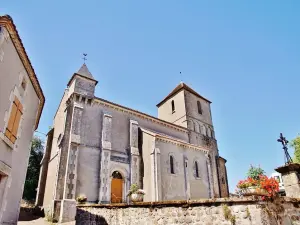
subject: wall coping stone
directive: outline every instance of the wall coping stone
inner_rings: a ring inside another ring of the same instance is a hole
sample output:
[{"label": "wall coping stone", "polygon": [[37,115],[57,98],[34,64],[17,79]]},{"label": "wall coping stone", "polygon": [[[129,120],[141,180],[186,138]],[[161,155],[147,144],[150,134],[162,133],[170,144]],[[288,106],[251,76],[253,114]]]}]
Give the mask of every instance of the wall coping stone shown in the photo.
[{"label": "wall coping stone", "polygon": [[[77,204],[77,208],[127,208],[131,207],[140,208],[150,208],[173,207],[182,207],[187,208],[191,206],[209,206],[213,205],[217,206],[223,204],[227,204],[231,205],[238,204],[267,204],[269,201],[263,201],[259,200],[253,196],[254,197],[245,197],[237,198],[239,197],[229,198],[219,198],[211,199],[189,200],[170,201],[150,202],[141,202],[126,204],[128,203],[106,204]],[[289,203],[300,204],[300,198],[278,197],[276,201]]]},{"label": "wall coping stone", "polygon": [[295,171],[300,172],[300,164],[296,163],[289,163],[289,164],[276,168],[275,170],[280,173],[287,173],[293,171]]}]

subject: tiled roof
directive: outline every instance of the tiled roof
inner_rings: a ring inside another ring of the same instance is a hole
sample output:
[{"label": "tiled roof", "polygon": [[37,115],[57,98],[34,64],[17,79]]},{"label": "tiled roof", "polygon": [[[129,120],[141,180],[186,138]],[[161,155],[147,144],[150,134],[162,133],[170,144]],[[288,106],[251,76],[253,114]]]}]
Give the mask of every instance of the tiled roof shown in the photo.
[{"label": "tiled roof", "polygon": [[99,82],[95,80],[93,76],[88,69],[85,63],[84,63],[78,71],[79,72],[74,73],[70,80],[69,81],[67,85],[67,86],[71,86],[70,85],[72,81],[76,75],[82,77],[96,82],[96,84]]},{"label": "tiled roof", "polygon": [[85,63],[81,66],[81,67],[77,73],[78,74],[82,76],[86,77],[90,79],[94,79],[94,78],[88,69]]},{"label": "tiled roof", "polygon": [[21,39],[19,35],[15,25],[13,22],[12,18],[8,15],[3,15],[5,16],[0,16],[0,26],[1,26],[5,27],[8,32],[13,43],[22,62],[28,75],[37,95],[40,101],[37,118],[36,119],[35,128],[39,127],[38,126],[41,115],[45,102],[45,98],[37,77],[26,52]]}]

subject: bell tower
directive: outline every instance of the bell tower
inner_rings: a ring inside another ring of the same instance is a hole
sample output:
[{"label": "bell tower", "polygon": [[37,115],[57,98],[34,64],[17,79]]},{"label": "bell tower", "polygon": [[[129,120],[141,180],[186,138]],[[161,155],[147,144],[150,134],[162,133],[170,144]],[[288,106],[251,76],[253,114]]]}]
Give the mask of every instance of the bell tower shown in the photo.
[{"label": "bell tower", "polygon": [[68,85],[69,91],[69,96],[73,93],[75,93],[81,95],[85,97],[92,98],[94,97],[95,88],[98,82],[99,81],[95,80],[93,76],[88,69],[85,63],[84,63],[78,71],[79,72],[74,73],[70,80],[69,81],[67,87]]},{"label": "bell tower", "polygon": [[199,94],[187,85],[185,83],[181,82],[170,94],[157,105],[158,109],[158,118],[175,124],[187,128],[189,131],[189,142],[192,144],[213,147],[215,140],[215,135],[213,126],[210,106],[211,102]]},{"label": "bell tower", "polygon": [[[211,112],[210,101],[199,94],[183,82],[181,82],[172,92],[157,105],[158,109],[158,118],[178,125],[187,128],[188,132],[189,143],[207,148],[209,151],[209,163],[212,169],[212,177],[214,185],[213,191],[215,197],[220,197],[218,196],[226,197],[225,191],[229,189],[226,181],[225,183],[225,178],[227,177],[226,168],[224,159],[219,156],[218,148],[213,125]],[[223,183],[219,180],[224,180],[224,183]],[[225,189],[222,193],[221,189]]]}]

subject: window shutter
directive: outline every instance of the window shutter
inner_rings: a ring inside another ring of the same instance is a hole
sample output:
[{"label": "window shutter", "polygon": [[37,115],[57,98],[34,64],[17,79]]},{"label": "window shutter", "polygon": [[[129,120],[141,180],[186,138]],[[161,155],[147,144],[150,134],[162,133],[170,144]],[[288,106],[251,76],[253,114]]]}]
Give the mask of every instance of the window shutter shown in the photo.
[{"label": "window shutter", "polygon": [[23,112],[23,108],[22,105],[19,100],[15,97],[15,99],[13,103],[11,112],[8,124],[6,129],[5,134],[9,139],[14,144],[17,138],[17,134],[20,121]]},{"label": "window shutter", "polygon": [[16,139],[17,135],[18,129],[21,117],[22,114],[20,110],[18,110],[17,113],[13,128],[12,133],[12,134]]},{"label": "window shutter", "polygon": [[12,140],[12,132],[14,124],[14,123],[16,116],[18,109],[17,111],[17,106],[15,101],[14,100],[12,107],[10,116],[7,127],[5,133],[5,134],[8,138],[8,139]]}]

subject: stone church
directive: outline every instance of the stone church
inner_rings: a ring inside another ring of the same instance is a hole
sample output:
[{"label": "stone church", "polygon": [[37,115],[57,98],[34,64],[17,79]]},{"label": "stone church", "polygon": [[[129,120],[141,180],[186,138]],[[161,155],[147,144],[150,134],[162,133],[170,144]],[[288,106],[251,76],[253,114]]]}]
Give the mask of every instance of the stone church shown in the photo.
[{"label": "stone church", "polygon": [[98,82],[89,71],[85,63],[78,71],[73,74],[67,85],[55,115],[53,127],[48,133],[42,165],[37,196],[37,205],[52,208],[57,215],[63,203],[80,195],[85,195],[88,202],[101,203],[112,203],[129,202],[127,195],[130,185],[136,183],[145,191],[144,201],[159,201],[225,197],[229,196],[226,167],[226,160],[219,155],[211,114],[210,101],[182,82],[157,105],[158,111],[158,117],[154,117],[145,113],[94,96],[95,89]]}]

